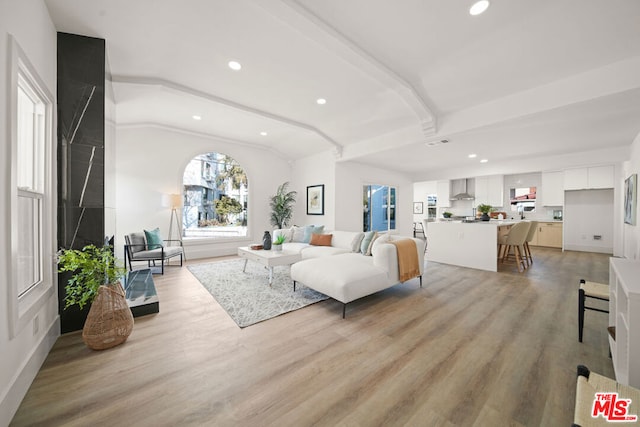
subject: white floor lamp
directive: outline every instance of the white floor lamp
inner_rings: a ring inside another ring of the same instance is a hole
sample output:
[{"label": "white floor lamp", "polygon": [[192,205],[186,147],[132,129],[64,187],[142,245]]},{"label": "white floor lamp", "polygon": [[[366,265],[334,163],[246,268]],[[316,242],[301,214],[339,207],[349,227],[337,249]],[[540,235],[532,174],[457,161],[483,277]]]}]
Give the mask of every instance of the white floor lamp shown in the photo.
[{"label": "white floor lamp", "polygon": [[168,197],[168,203],[171,208],[171,214],[169,230],[168,236],[168,240],[172,240],[174,222],[177,230],[178,238],[173,240],[180,241],[181,245],[183,248],[183,256],[185,260],[187,259],[183,244],[179,217],[178,214],[178,210],[181,205],[181,194],[169,194]]}]

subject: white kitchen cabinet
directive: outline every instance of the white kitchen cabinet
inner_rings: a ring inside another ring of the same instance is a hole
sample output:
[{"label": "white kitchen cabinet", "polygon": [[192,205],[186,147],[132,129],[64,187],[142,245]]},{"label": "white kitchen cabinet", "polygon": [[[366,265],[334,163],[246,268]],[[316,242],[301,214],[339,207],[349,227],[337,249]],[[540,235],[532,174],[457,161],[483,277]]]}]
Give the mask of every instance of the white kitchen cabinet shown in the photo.
[{"label": "white kitchen cabinet", "polygon": [[614,166],[600,166],[598,167],[591,167],[587,168],[588,174],[588,182],[589,188],[593,189],[614,188]]},{"label": "white kitchen cabinet", "polygon": [[606,166],[602,166],[568,169],[564,171],[564,190],[570,190],[597,189],[614,187],[614,165],[608,165]]},{"label": "white kitchen cabinet", "polygon": [[437,207],[451,207],[450,194],[450,183],[448,179],[443,181],[437,181],[436,187],[437,191]]},{"label": "white kitchen cabinet", "polygon": [[613,365],[617,382],[634,387],[640,388],[640,283],[637,279],[640,275],[640,262],[634,260],[611,257],[610,261],[609,288],[610,297],[609,306],[609,320],[610,332],[609,341]]},{"label": "white kitchen cabinet", "polygon": [[542,172],[541,177],[541,190],[542,199],[541,201],[543,206],[564,206],[564,173],[561,171],[556,171],[554,172]]},{"label": "white kitchen cabinet", "polygon": [[475,177],[475,205],[486,204],[496,207],[500,207],[504,206],[504,175],[491,175],[493,176]]},{"label": "white kitchen cabinet", "polygon": [[575,169],[568,169],[564,171],[564,190],[579,190],[588,188],[588,175],[587,168],[577,168]]}]

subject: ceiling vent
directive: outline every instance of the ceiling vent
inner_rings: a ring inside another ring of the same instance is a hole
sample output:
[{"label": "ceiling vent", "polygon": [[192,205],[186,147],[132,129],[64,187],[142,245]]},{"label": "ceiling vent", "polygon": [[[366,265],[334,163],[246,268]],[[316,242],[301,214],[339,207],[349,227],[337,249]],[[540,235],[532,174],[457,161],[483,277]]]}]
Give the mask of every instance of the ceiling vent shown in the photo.
[{"label": "ceiling vent", "polygon": [[445,139],[438,141],[429,141],[424,144],[428,147],[440,146],[439,145],[450,143],[449,142],[449,140]]}]

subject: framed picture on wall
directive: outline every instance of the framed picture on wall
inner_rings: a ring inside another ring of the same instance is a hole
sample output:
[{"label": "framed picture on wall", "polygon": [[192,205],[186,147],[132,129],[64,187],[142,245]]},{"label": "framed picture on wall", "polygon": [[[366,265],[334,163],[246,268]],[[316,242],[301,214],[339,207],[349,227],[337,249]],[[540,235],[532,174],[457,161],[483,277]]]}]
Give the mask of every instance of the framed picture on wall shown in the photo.
[{"label": "framed picture on wall", "polygon": [[324,185],[315,185],[313,186],[307,186],[307,215],[324,215]]},{"label": "framed picture on wall", "polygon": [[624,223],[632,225],[636,225],[637,201],[637,174],[633,174],[625,180],[625,191],[624,214]]},{"label": "framed picture on wall", "polygon": [[416,214],[423,214],[423,202],[414,202],[413,205],[413,213]]}]

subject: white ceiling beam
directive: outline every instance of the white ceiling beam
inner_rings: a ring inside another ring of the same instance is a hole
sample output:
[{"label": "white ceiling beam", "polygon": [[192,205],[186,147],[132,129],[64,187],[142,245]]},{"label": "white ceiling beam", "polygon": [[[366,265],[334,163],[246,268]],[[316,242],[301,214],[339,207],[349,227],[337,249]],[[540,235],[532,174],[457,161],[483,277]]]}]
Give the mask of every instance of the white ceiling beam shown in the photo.
[{"label": "white ceiling beam", "polygon": [[437,133],[437,116],[435,111],[410,83],[325,21],[295,0],[280,0],[280,2],[256,2],[255,4],[290,27],[294,28],[303,35],[336,54],[361,71],[379,82],[384,86],[396,92],[400,97],[414,112],[419,120],[422,131],[425,136],[431,136]]},{"label": "white ceiling beam", "polygon": [[640,57],[634,57],[581,73],[537,87],[523,91],[454,113],[442,117],[440,121],[439,138],[432,138],[432,140],[488,126],[518,118],[583,102],[614,94],[640,89]]},{"label": "white ceiling beam", "polygon": [[344,147],[316,127],[262,110],[251,107],[202,91],[170,81],[156,78],[114,75],[112,82],[119,84],[123,84],[159,87],[166,91],[197,98],[203,100],[223,105],[247,113],[252,114],[314,133],[331,145],[333,153],[336,157],[340,157]]},{"label": "white ceiling beam", "polygon": [[430,141],[455,138],[459,134],[476,130],[543,112],[560,108],[606,96],[640,89],[640,57],[634,57],[550,83],[444,116],[439,121],[440,127],[438,133],[424,140],[419,138],[415,129],[407,128],[364,141],[346,146],[340,160],[352,160],[362,156],[410,146]]},{"label": "white ceiling beam", "polygon": [[119,124],[115,127],[119,130],[138,129],[151,128],[164,130],[172,132],[201,138],[210,140],[214,140],[226,143],[258,150],[269,152],[280,158],[289,162],[293,161],[294,159],[273,148],[236,139],[221,136],[214,134],[203,132],[198,132],[188,129],[156,122],[137,122],[135,123],[131,123]]}]

